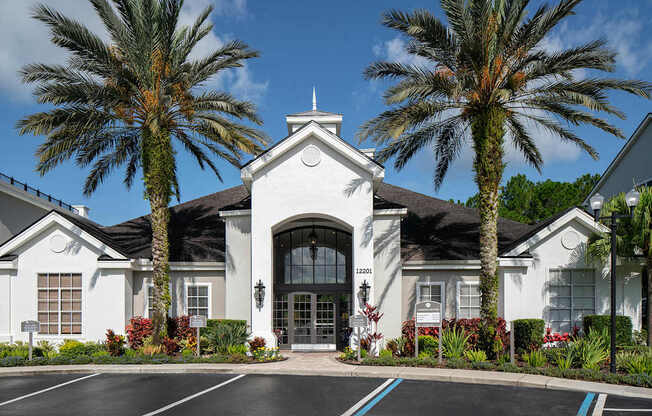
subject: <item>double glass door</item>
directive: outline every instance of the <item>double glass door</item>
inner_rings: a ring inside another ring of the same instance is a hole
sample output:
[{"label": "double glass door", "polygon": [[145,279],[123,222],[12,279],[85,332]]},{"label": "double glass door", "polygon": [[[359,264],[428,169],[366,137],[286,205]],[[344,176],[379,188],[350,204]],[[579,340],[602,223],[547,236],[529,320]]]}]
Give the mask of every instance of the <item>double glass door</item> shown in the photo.
[{"label": "double glass door", "polygon": [[335,348],[337,341],[336,319],[337,315],[336,295],[300,292],[285,294],[280,294],[276,296],[274,315],[274,328],[279,333],[282,345],[303,348],[308,345],[318,345]]}]

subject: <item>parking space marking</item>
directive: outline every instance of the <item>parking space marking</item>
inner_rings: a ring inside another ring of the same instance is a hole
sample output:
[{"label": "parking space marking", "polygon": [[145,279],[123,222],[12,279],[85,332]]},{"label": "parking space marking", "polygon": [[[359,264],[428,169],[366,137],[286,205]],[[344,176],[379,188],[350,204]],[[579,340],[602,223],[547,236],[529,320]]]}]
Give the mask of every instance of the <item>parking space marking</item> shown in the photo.
[{"label": "parking space marking", "polygon": [[222,387],[241,378],[245,376],[245,374],[241,374],[209,388],[172,403],[168,405],[148,413],[147,413],[142,416],[152,416],[163,412],[169,409],[191,400],[202,395]]},{"label": "parking space marking", "polygon": [[587,394],[578,411],[577,416],[586,416],[590,407],[591,404],[595,396],[595,393],[587,393]]},{"label": "parking space marking", "polygon": [[604,411],[615,412],[652,412],[652,409],[637,409],[633,408],[629,409],[619,408],[605,408]]},{"label": "parking space marking", "polygon": [[388,379],[370,393],[363,398],[340,416],[351,416],[355,414],[362,406],[383,390],[396,379],[393,378]]},{"label": "parking space marking", "polygon": [[71,380],[63,383],[58,384],[54,386],[44,389],[31,393],[0,403],[0,407],[20,400],[40,394],[49,391],[71,384],[86,379],[99,375],[101,373],[96,373],[90,375]]},{"label": "parking space marking", "polygon": [[594,407],[594,409],[592,413],[592,416],[602,416],[607,396],[607,394],[599,394],[598,398]]},{"label": "parking space marking", "polygon": [[393,390],[396,386],[402,382],[402,379],[397,379],[371,401],[366,405],[358,412],[354,416],[362,416],[368,412],[374,406],[384,397]]}]

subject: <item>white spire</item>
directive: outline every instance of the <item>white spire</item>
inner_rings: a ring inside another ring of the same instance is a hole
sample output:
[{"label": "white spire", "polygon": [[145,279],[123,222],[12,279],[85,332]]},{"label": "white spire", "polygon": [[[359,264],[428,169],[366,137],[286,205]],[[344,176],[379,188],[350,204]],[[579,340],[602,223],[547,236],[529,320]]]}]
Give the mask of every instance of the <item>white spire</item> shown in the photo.
[{"label": "white spire", "polygon": [[312,110],[315,111],[317,110],[317,106],[316,97],[315,87],[313,85],[312,107]]}]

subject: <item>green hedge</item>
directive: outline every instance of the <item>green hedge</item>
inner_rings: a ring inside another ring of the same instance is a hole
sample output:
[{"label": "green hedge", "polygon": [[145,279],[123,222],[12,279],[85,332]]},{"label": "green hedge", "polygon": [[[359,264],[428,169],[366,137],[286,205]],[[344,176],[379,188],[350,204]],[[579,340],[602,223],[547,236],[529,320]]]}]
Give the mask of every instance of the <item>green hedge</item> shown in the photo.
[{"label": "green hedge", "polygon": [[242,325],[246,325],[246,320],[221,319],[207,319],[207,328],[201,328],[200,335],[207,335],[207,333],[212,331],[216,326],[220,324],[224,324],[232,326]]},{"label": "green hedge", "polygon": [[[616,315],[616,341],[617,345],[631,345],[633,341],[633,328],[631,318],[628,316]],[[583,330],[586,335],[591,327],[601,332],[605,327],[610,335],[611,323],[610,315],[587,315],[583,317]]]},{"label": "green hedge", "polygon": [[544,320],[540,319],[520,319],[513,321],[513,329],[514,333],[515,351],[520,354],[535,349],[539,349],[542,345],[545,326]]}]

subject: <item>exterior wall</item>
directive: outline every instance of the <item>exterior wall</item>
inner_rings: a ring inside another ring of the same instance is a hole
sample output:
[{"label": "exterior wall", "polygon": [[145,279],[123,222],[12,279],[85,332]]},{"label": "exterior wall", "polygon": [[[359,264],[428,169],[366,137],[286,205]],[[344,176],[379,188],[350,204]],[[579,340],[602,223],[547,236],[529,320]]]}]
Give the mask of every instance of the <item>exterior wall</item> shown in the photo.
[{"label": "exterior wall", "polygon": [[12,306],[11,289],[12,283],[15,279],[15,271],[11,270],[0,270],[0,342],[8,342],[12,340]]},{"label": "exterior wall", "polygon": [[[252,200],[252,263],[251,278],[253,283],[261,279],[267,290],[262,309],[252,308],[252,329],[254,336],[263,336],[269,344],[275,342],[271,319],[273,284],[273,249],[272,238],[275,227],[295,219],[309,217],[326,218],[340,223],[351,229],[353,236],[353,268],[370,268],[374,265],[373,242],[373,190],[371,174],[362,170],[322,141],[312,136],[304,140],[256,173],[251,186]],[[321,162],[313,167],[306,166],[301,159],[301,151],[311,144],[321,150]],[[353,274],[353,287],[357,288],[368,275]],[[369,298],[375,299],[373,286]],[[355,296],[357,305],[353,307],[359,309],[359,298]]]},{"label": "exterior wall", "polygon": [[48,212],[47,210],[28,202],[15,197],[2,191],[2,187],[12,186],[0,183],[0,245],[40,218]]},{"label": "exterior wall", "polygon": [[[225,317],[225,292],[224,271],[170,271],[170,293],[173,300],[169,312],[170,316],[178,316],[186,314],[185,283],[209,283],[211,288],[210,307],[209,319],[221,319]],[[132,308],[134,316],[148,316],[146,306],[147,302],[146,297],[146,287],[152,283],[151,272],[144,272],[139,271],[134,272],[133,283],[133,289]]]},{"label": "exterior wall", "polygon": [[224,311],[226,319],[244,319],[251,323],[252,294],[251,287],[252,282],[251,267],[251,218],[249,214],[241,216],[225,218],[226,271],[225,288],[225,306]]},{"label": "exterior wall", "polygon": [[652,166],[649,162],[652,151],[652,123],[648,123],[646,128],[641,133],[637,140],[629,149],[602,184],[595,190],[608,199],[619,192],[627,192],[636,184],[640,184],[652,180]]},{"label": "exterior wall", "polygon": [[401,282],[402,278],[400,256],[400,232],[401,218],[397,216],[375,216],[373,222],[374,244],[374,266],[373,271],[375,291],[375,296],[372,303],[377,306],[384,315],[379,322],[379,330],[387,339],[401,336]]},{"label": "exterior wall", "polygon": [[[35,335],[36,339],[59,340],[65,338],[88,340],[104,340],[106,329],[111,328],[118,333],[123,333],[126,320],[125,292],[128,292],[129,281],[127,273],[119,271],[102,271],[97,268],[97,258],[103,253],[90,245],[76,234],[61,226],[54,224],[23,245],[14,253],[19,255],[17,271],[12,277],[2,277],[0,280],[6,288],[8,278],[10,287],[10,321],[9,336],[14,340],[26,340],[28,335],[20,332],[20,321],[37,319],[37,273],[82,273],[82,335]],[[59,254],[50,250],[49,242],[53,235],[63,235],[68,241],[65,250]],[[6,309],[3,296],[3,304],[0,309]]]},{"label": "exterior wall", "polygon": [[[576,220],[572,220],[536,244],[530,251],[534,258],[534,264],[527,269],[512,268],[503,270],[505,306],[504,317],[508,320],[524,318],[539,318],[547,321],[550,317],[547,308],[549,300],[547,287],[552,269],[564,269],[591,268],[595,269],[596,296],[595,307],[596,314],[609,314],[610,286],[607,270],[603,264],[586,264],[586,242],[591,234],[590,230]],[[618,267],[618,291],[617,302],[619,314],[623,313],[631,317],[635,329],[641,327],[641,277],[632,273],[632,268],[627,269],[627,279],[623,267]],[[580,243],[575,249],[565,248],[561,239],[573,233],[578,235]]]},{"label": "exterior wall", "polygon": [[417,296],[416,287],[418,283],[436,283],[443,282],[445,286],[443,291],[444,297],[443,301],[444,305],[444,319],[451,319],[456,317],[457,301],[456,296],[457,282],[475,282],[479,281],[479,269],[474,268],[455,270],[452,265],[450,270],[417,270],[403,269],[402,292],[401,321],[414,318],[414,310]]}]

